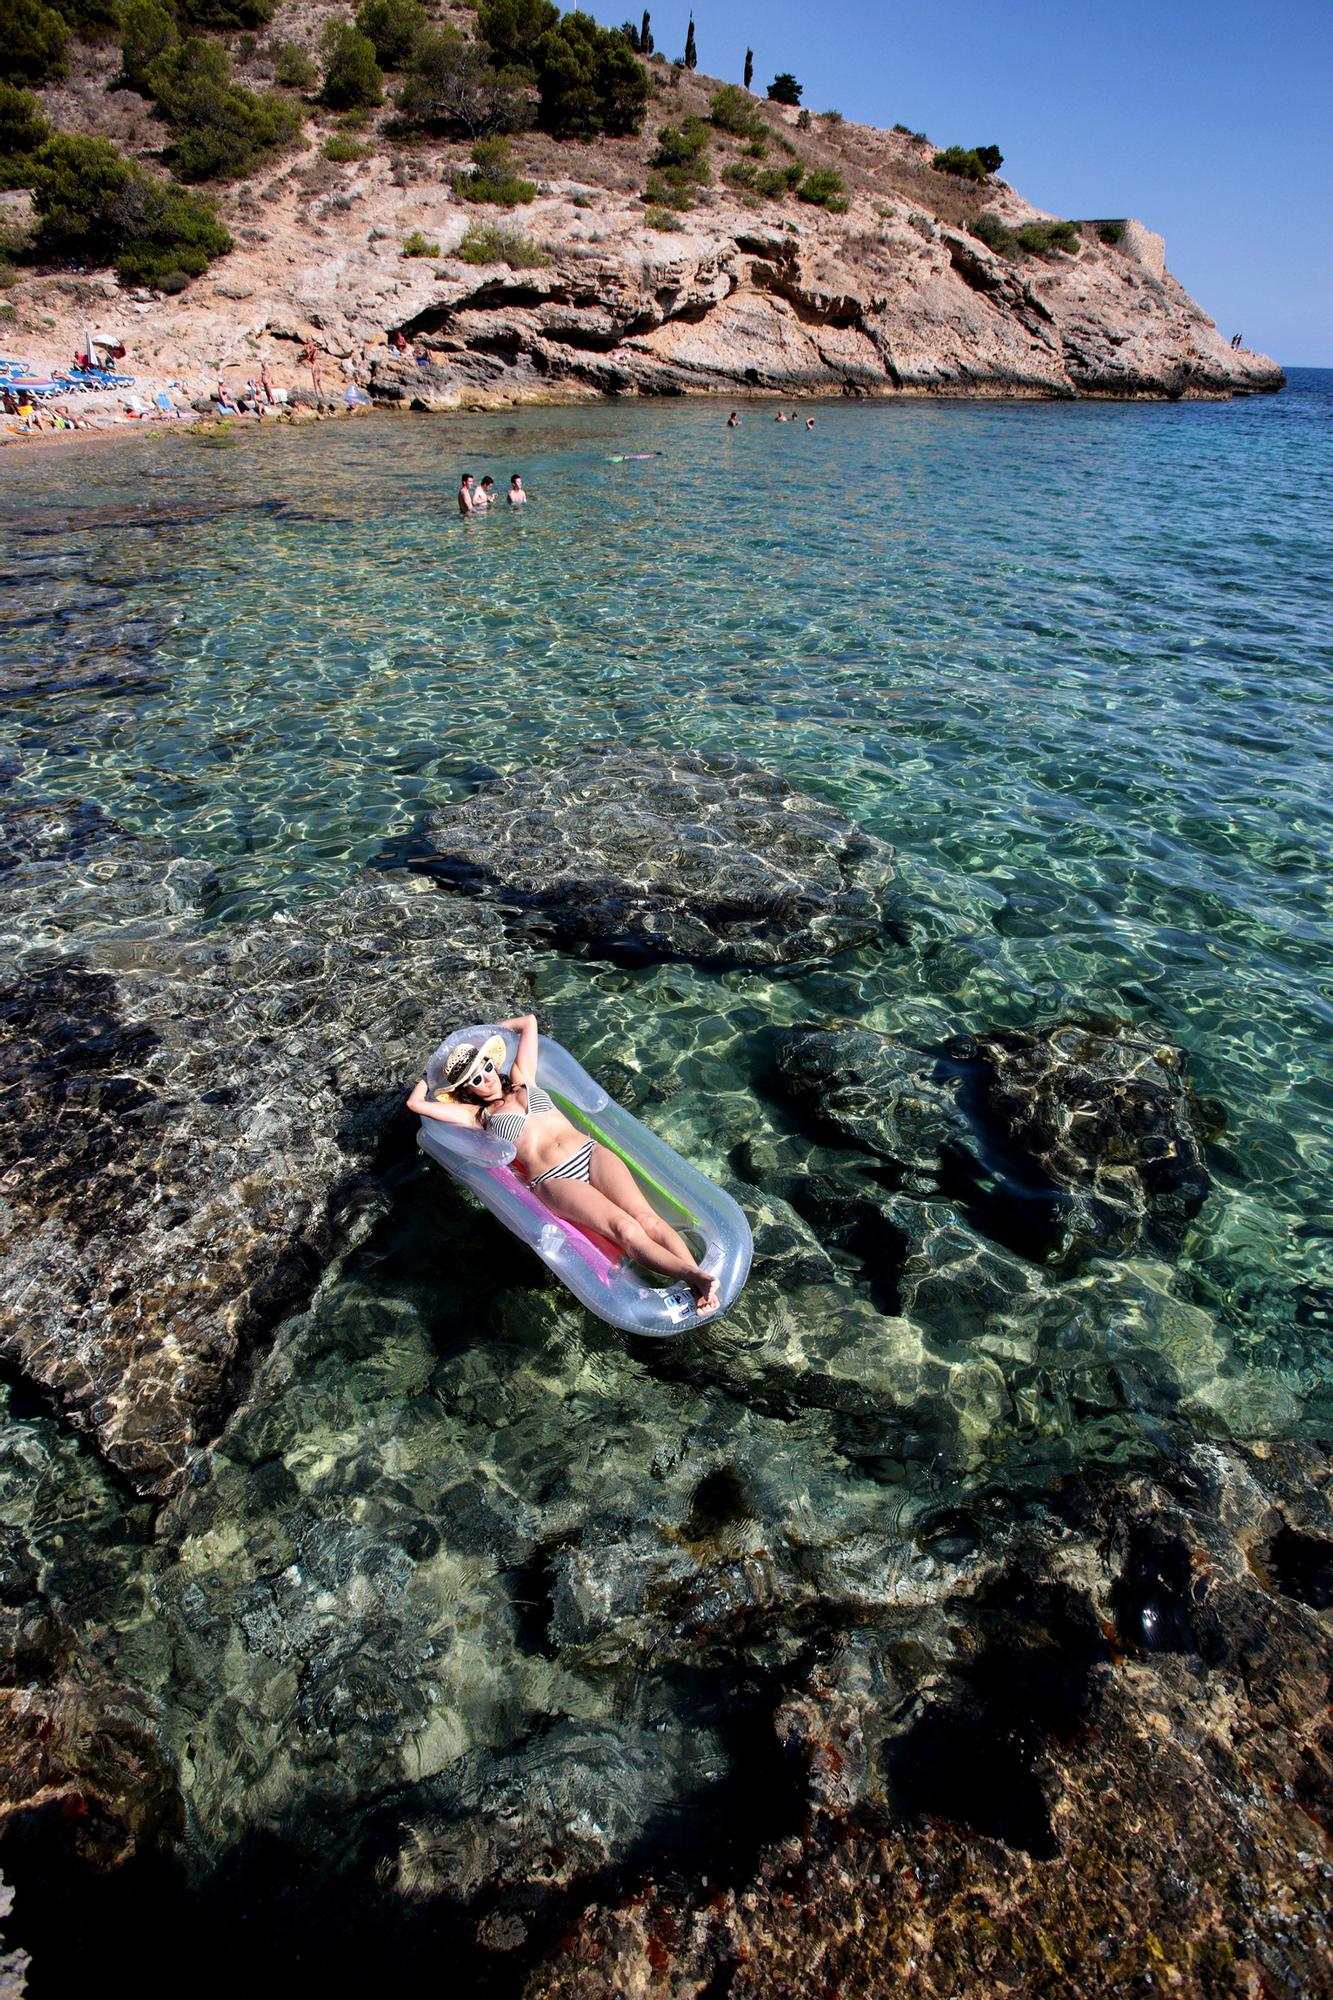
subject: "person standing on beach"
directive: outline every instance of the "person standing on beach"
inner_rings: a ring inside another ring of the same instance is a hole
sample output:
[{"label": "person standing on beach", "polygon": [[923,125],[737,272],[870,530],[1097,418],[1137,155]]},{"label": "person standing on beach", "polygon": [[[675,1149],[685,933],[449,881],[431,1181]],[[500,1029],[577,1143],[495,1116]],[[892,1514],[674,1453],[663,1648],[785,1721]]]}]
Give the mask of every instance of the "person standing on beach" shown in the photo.
[{"label": "person standing on beach", "polygon": [[276,398],[267,361],[266,360],[261,364],[260,379],[260,385],[270,405],[275,404]]},{"label": "person standing on beach", "polygon": [[512,507],[516,507],[526,505],[528,497],[523,487],[522,478],[518,473],[513,473],[507,495],[508,504]]},{"label": "person standing on beach", "polygon": [[460,514],[464,516],[469,516],[474,512],[473,485],[473,479],[470,473],[465,472],[462,476],[458,493],[458,506]]},{"label": "person standing on beach", "polygon": [[323,400],[322,379],[317,351],[312,340],[307,338],[300,357],[301,362],[310,368],[314,393],[317,405],[322,405]]}]

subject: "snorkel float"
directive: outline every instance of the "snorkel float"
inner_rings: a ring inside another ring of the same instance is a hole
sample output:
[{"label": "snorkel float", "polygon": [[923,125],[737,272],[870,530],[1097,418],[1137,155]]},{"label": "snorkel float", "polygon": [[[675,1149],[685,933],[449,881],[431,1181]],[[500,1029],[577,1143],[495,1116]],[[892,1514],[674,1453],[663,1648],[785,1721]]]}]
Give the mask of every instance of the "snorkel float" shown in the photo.
[{"label": "snorkel float", "polygon": [[[589,1311],[619,1330],[649,1338],[672,1338],[697,1325],[694,1300],[686,1285],[666,1282],[635,1265],[610,1241],[555,1214],[514,1167],[514,1144],[490,1133],[422,1118],[418,1135],[420,1149],[478,1198],[515,1236],[526,1242]],[[748,1275],[753,1247],[749,1224],[737,1203],[615,1102],[559,1043],[542,1033],[536,1079],[575,1126],[623,1160],[651,1206],[687,1239],[703,1269],[718,1280],[720,1306],[704,1323],[711,1325],[734,1303]],[[517,1035],[491,1025],[473,1025],[454,1031],[432,1054],[425,1073],[431,1094],[444,1088],[448,1057],[459,1044],[472,1043],[508,1072],[517,1056]]]}]

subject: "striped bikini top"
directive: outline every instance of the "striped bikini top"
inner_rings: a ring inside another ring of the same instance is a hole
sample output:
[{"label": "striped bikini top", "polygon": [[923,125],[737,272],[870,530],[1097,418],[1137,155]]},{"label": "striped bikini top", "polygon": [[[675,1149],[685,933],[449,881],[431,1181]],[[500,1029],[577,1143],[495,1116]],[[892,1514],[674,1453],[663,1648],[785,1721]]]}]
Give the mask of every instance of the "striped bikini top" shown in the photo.
[{"label": "striped bikini top", "polygon": [[491,1114],[483,1113],[483,1122],[487,1130],[507,1141],[517,1144],[530,1114],[537,1115],[557,1109],[552,1099],[540,1085],[534,1084],[525,1086],[529,1109]]}]

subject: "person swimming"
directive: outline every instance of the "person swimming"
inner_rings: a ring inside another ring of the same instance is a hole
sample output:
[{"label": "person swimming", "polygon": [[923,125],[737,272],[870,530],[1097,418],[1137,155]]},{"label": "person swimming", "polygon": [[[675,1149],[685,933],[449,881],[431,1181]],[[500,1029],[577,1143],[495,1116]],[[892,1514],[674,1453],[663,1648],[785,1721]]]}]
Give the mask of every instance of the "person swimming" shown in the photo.
[{"label": "person swimming", "polygon": [[528,497],[523,487],[521,474],[513,473],[506,497],[509,505],[515,507],[527,504]]},{"label": "person swimming", "polygon": [[414,1086],[406,1108],[422,1117],[494,1134],[514,1146],[516,1163],[531,1189],[558,1217],[606,1237],[635,1262],[684,1282],[694,1294],[699,1319],[716,1311],[720,1303],[718,1280],[700,1269],[683,1238],[652,1209],[625,1163],[606,1146],[585,1137],[535,1080],[540,1050],[537,1018],[531,1013],[496,1024],[518,1036],[518,1050],[508,1077],[498,1070],[505,1044],[497,1034],[481,1046],[463,1043],[449,1053],[442,1085],[432,1091],[425,1076]]},{"label": "person swimming", "polygon": [[473,492],[473,476],[465,471],[462,476],[457,496],[459,512],[466,517],[474,512],[475,502]]},{"label": "person swimming", "polygon": [[482,478],[479,489],[474,492],[473,497],[474,511],[487,511],[495,502],[495,491],[493,478],[488,475]]},{"label": "person swimming", "polygon": [[735,428],[740,427],[741,419],[734,409],[730,414],[726,423],[726,427],[731,428]]}]

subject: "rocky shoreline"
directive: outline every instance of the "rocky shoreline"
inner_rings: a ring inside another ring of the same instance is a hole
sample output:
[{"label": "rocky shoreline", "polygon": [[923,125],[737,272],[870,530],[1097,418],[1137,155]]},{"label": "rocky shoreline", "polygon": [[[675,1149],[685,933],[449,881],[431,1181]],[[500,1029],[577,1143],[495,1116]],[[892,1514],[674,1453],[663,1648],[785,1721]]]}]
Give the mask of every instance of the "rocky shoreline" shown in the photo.
[{"label": "rocky shoreline", "polygon": [[[5,1157],[0,1172],[1,1343],[10,1381],[45,1415],[0,1454],[0,1484],[27,1524],[4,1530],[0,1863],[18,1891],[10,1934],[58,1967],[68,1946],[27,1923],[54,1881],[95,1908],[150,1912],[164,1876],[221,1931],[239,1898],[250,1944],[327,1968],[449,1940],[470,1990],[544,1997],[877,1994],[908,1983],[927,1993],[1255,1995],[1328,1992],[1333,1816],[1333,1479],[1326,1447],[1192,1438],[1199,1397],[1224,1361],[1214,1323],[1152,1274],[1207,1197],[1219,1110],[1195,1096],[1182,1055],[1146,1021],[1044,1021],[917,1049],[832,1017],[760,1034],[754,1087],[766,1118],[730,1155],[732,1188],[756,1224],[754,1277],[725,1326],[646,1368],[537,1281],[491,1297],[496,1238],[432,1209],[431,1259],[470,1272],[489,1347],[446,1325],[418,1353],[384,1272],[413,1143],[401,1102],[428,1022],[540,1005],[542,949],[665,968],[802,970],[849,952],[911,950],[890,849],[743,759],[602,753],[550,773],[479,774],[470,795],[425,817],[410,863],[246,928],[210,925],[210,870],[126,833],[93,807],[0,794],[0,929],[11,967],[0,1000]],[[256,1799],[293,1765],[310,1822],[249,1859],[232,1777],[238,1732]],[[488,1752],[462,1750],[437,1687],[485,1677],[500,1662]],[[363,1342],[406,1357],[362,1410],[320,1357]],[[709,1689],[696,1739],[632,1696],[647,1669]],[[451,1611],[453,1566],[501,1564],[477,1633]],[[816,1440],[838,1475],[795,1530],[788,1500]],[[1050,1431],[1053,1395],[1106,1430],[1097,1464]],[[49,1534],[54,1492],[79,1492],[85,1547]],[[597,1438],[582,1461],[560,1427],[587,1396]],[[575,1692],[609,1680],[625,1690],[620,1725]],[[110,1584],[112,1545],[142,1548],[142,1576]],[[1010,1479],[984,1449],[998,1423],[1014,1434]],[[361,1318],[324,1324],[348,1271]],[[701,1830],[668,1839],[664,1796]],[[662,1117],[670,1076],[636,1082]],[[232,1714],[205,1690],[245,1685]]]}]

